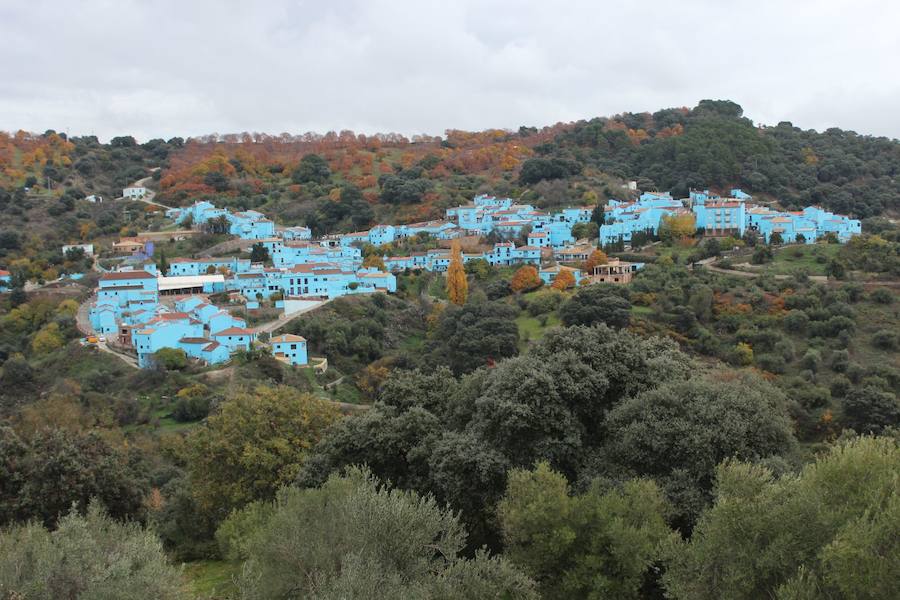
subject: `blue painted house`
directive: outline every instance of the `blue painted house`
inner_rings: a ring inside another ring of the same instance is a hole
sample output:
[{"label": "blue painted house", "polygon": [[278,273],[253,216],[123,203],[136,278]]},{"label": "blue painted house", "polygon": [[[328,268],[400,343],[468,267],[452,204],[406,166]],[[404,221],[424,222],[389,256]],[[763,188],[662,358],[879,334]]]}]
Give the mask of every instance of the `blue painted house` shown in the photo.
[{"label": "blue painted house", "polygon": [[396,228],[391,225],[377,225],[368,231],[368,242],[374,245],[378,246],[394,242],[396,238]]},{"label": "blue painted house", "polygon": [[97,293],[98,303],[108,303],[123,307],[130,301],[151,297],[155,298],[158,293],[158,281],[156,276],[145,271],[117,271],[105,273],[100,278]]},{"label": "blue painted house", "polygon": [[167,276],[190,276],[205,275],[211,271],[215,272],[220,269],[226,269],[234,273],[243,273],[251,270],[251,261],[248,259],[242,259],[235,257],[226,257],[224,258],[176,258],[171,260]]},{"label": "blue painted house", "polygon": [[184,350],[188,356],[205,362],[210,365],[225,363],[230,359],[230,353],[227,347],[215,341],[201,337],[185,337],[179,340],[178,347]]},{"label": "blue painted house", "polygon": [[11,287],[11,273],[8,271],[0,269],[0,289],[5,288]]},{"label": "blue painted house", "polygon": [[255,333],[250,330],[238,327],[230,327],[219,332],[215,332],[210,335],[211,339],[228,348],[231,353],[239,349],[249,350],[251,345],[255,338]]},{"label": "blue painted house", "polygon": [[289,365],[303,366],[308,364],[307,344],[306,339],[300,336],[289,334],[283,334],[270,339],[270,343],[272,347],[273,355],[278,359],[288,363]]},{"label": "blue painted house", "polygon": [[136,330],[132,332],[133,345],[137,353],[139,367],[146,368],[153,366],[152,354],[163,348],[180,348],[179,342],[183,338],[198,338],[203,337],[202,323],[180,320],[173,321],[161,321],[149,324],[145,328]]},{"label": "blue painted house", "polygon": [[296,226],[292,227],[288,227],[281,231],[281,237],[286,241],[306,241],[312,239],[312,232],[310,228],[303,226]]}]

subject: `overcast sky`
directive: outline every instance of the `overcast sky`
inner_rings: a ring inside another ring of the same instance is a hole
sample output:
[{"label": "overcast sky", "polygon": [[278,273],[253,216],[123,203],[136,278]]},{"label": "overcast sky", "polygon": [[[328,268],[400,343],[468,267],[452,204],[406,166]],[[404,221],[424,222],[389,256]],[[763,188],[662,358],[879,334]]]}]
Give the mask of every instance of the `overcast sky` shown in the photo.
[{"label": "overcast sky", "polygon": [[50,128],[102,138],[131,133],[142,142],[150,138],[248,131],[275,133],[352,129],[358,132],[442,133],[446,129],[514,128],[674,106],[693,106],[702,98],[732,99],[757,123],[772,124],[786,119],[803,128],[837,127],[900,139],[900,3],[894,1],[838,0],[643,0],[639,1],[371,0],[150,1],[132,0],[0,0],[0,129],[42,131]]}]

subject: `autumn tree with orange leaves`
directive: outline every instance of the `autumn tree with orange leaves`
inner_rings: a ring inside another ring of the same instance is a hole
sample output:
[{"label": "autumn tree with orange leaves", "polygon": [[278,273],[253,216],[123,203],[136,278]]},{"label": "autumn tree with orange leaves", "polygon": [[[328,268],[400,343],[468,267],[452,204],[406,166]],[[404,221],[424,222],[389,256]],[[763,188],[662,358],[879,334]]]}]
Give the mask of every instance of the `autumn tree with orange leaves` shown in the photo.
[{"label": "autumn tree with orange leaves", "polygon": [[514,274],[510,283],[511,289],[515,292],[529,291],[540,287],[542,283],[537,270],[534,266],[526,265],[519,268]]},{"label": "autumn tree with orange leaves", "polygon": [[460,306],[464,305],[466,301],[468,293],[468,283],[463,264],[462,255],[459,242],[455,239],[451,248],[451,258],[447,273],[446,289],[448,297],[451,303]]},{"label": "autumn tree with orange leaves", "polygon": [[568,269],[560,269],[560,272],[559,272],[550,287],[561,291],[575,287],[576,281],[572,271]]},{"label": "autumn tree with orange leaves", "polygon": [[608,258],[606,254],[600,249],[595,249],[584,263],[583,268],[585,274],[590,275],[592,274],[595,266],[607,264]]}]

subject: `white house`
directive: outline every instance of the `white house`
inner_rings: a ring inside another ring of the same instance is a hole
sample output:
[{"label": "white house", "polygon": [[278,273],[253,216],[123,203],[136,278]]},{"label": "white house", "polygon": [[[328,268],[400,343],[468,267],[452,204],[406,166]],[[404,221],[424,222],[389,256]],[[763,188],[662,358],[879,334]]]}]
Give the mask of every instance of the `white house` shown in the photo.
[{"label": "white house", "polygon": [[133,200],[138,199],[144,198],[148,193],[147,188],[143,187],[127,187],[123,189],[123,198],[129,198]]},{"label": "white house", "polygon": [[61,251],[64,257],[69,250],[78,249],[83,249],[85,256],[89,256],[89,257],[94,255],[94,244],[71,244],[69,245],[62,245]]},{"label": "white house", "polygon": [[104,202],[102,196],[91,194],[93,195],[86,196],[83,200],[93,203],[100,203]]}]

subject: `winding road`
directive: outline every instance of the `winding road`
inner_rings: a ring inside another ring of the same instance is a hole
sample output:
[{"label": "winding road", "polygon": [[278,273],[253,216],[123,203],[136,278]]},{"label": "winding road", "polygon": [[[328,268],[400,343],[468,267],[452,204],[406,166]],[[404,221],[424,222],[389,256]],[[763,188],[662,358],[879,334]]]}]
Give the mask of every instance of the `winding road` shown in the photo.
[{"label": "winding road", "polygon": [[[147,187],[147,195],[143,198],[130,199],[134,201],[139,201],[149,205],[156,206],[166,209],[171,209],[172,207],[153,201],[156,193]],[[148,182],[153,179],[152,175],[133,182],[130,187],[146,187]],[[122,200],[126,198],[124,196],[117,199]],[[155,171],[159,169],[158,167],[150,170]]]},{"label": "winding road", "polygon": [[[86,336],[96,335],[90,323],[89,316],[90,306],[93,300],[93,296],[80,305],[76,314],[76,325],[80,332]],[[113,349],[105,342],[98,342],[94,345],[100,350],[112,354],[133,368],[139,368],[136,358],[131,355],[119,352]]]}]

